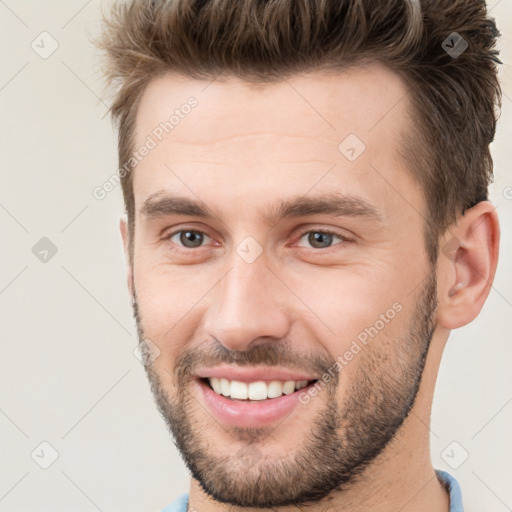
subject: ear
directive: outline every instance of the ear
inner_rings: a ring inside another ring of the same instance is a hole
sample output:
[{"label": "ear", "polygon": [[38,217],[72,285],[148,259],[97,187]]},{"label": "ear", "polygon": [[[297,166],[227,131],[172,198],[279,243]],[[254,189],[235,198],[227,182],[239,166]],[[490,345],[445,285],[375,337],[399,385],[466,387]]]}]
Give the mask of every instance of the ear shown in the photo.
[{"label": "ear", "polygon": [[482,201],[472,208],[467,210],[445,234],[440,243],[440,252],[438,262],[438,323],[447,329],[453,329],[466,325],[477,317],[490,291],[497,267],[500,235],[498,218],[494,206],[488,201]]},{"label": "ear", "polygon": [[129,248],[130,244],[128,228],[127,222],[126,215],[123,215],[120,220],[120,224],[119,224],[122,240],[125,259],[127,276],[127,283],[130,294],[133,298],[133,267],[130,255]]}]

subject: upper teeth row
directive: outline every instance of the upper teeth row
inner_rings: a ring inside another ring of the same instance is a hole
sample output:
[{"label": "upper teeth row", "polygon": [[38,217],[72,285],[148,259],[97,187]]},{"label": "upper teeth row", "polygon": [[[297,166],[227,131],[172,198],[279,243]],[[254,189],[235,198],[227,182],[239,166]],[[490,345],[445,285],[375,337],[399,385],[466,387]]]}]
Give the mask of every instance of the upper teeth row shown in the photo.
[{"label": "upper teeth row", "polygon": [[308,382],[307,380],[293,381],[271,381],[267,383],[262,381],[247,383],[234,380],[231,381],[225,378],[209,378],[208,380],[215,393],[236,399],[263,400],[269,398],[277,398],[284,394],[289,394],[306,386]]}]

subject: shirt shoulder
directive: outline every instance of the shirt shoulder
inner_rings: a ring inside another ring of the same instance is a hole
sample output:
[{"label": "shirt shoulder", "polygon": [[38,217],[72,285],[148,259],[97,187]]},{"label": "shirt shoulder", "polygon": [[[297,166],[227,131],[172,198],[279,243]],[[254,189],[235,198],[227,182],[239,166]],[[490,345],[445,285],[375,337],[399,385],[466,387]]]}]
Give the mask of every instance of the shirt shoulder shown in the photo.
[{"label": "shirt shoulder", "polygon": [[448,473],[444,471],[440,470],[436,470],[437,477],[447,490],[449,494],[450,502],[450,507],[449,512],[464,512],[462,500],[461,490],[459,484],[455,478]]},{"label": "shirt shoulder", "polygon": [[181,495],[181,496],[161,510],[160,512],[187,512],[188,500],[189,496],[187,492]]}]

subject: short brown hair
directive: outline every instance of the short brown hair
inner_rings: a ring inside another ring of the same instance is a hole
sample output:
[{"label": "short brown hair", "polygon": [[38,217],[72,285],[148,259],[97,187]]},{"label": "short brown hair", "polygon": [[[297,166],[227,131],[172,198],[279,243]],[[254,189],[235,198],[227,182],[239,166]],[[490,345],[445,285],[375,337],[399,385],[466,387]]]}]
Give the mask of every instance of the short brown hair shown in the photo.
[{"label": "short brown hair", "polygon": [[[135,121],[140,97],[151,79],[168,71],[177,71],[194,78],[213,78],[222,72],[255,83],[278,81],[287,75],[323,69],[341,69],[364,62],[379,61],[400,76],[409,92],[414,134],[403,138],[401,152],[408,162],[411,171],[423,188],[427,205],[425,228],[426,249],[432,262],[437,259],[439,238],[456,218],[468,208],[487,198],[487,190],[493,174],[493,164],[489,146],[494,138],[501,97],[496,64],[501,64],[495,46],[499,33],[482,0],[136,0],[115,3],[105,22],[105,28],[99,44],[108,57],[107,80],[117,86],[111,113],[119,128],[118,150],[120,167],[128,161],[133,150]],[[134,203],[131,172],[126,172],[121,179],[131,241],[134,227]]]}]

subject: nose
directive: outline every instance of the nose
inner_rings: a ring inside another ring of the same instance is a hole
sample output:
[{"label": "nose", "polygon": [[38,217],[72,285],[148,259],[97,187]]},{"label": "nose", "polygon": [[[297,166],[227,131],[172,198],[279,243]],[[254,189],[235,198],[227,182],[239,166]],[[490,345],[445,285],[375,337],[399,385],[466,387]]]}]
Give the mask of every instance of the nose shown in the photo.
[{"label": "nose", "polygon": [[263,342],[268,343],[269,339],[281,339],[286,336],[290,328],[290,319],[283,302],[284,296],[284,287],[267,266],[266,259],[262,256],[253,262],[249,264],[234,254],[233,264],[228,272],[212,293],[210,307],[206,314],[205,331],[230,350],[242,351]]}]

